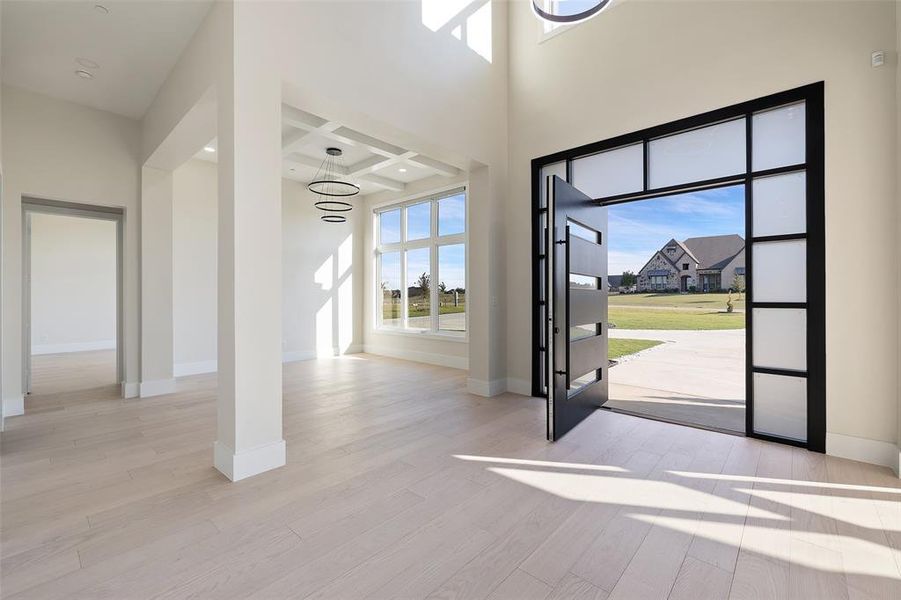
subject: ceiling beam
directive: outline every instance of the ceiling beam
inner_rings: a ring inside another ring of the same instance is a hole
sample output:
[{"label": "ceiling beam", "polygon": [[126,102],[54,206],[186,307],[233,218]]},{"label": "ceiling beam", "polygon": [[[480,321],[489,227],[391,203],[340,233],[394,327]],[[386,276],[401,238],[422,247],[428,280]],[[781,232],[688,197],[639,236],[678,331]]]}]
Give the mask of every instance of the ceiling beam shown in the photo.
[{"label": "ceiling beam", "polygon": [[348,167],[348,172],[350,176],[354,177],[378,171],[395,164],[402,163],[413,157],[417,156],[416,152],[408,151],[399,155],[388,158],[382,155],[378,155],[363,160]]},{"label": "ceiling beam", "polygon": [[406,184],[387,178],[372,174],[368,174],[361,177],[361,179],[388,190],[402,192],[406,189]]},{"label": "ceiling beam", "polygon": [[315,115],[306,112],[289,105],[282,104],[282,119],[283,123],[290,125],[294,127],[306,130],[311,130],[321,126],[328,121]]},{"label": "ceiling beam", "polygon": [[282,151],[284,155],[292,152],[303,143],[304,140],[310,136],[318,134],[328,138],[330,133],[341,126],[339,123],[327,121],[316,127],[308,130],[300,129],[296,129],[285,134],[282,139]]},{"label": "ceiling beam", "polygon": [[426,167],[435,171],[439,174],[448,177],[454,177],[460,174],[460,169],[453,166],[431,158],[421,155],[416,155],[409,158],[409,161],[418,165]]}]

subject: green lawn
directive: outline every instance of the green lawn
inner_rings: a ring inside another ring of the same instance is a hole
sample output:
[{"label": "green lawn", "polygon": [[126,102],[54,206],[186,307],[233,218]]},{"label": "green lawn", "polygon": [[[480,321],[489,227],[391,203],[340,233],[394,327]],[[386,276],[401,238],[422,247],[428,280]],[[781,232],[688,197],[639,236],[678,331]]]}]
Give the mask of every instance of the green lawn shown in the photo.
[{"label": "green lawn", "polygon": [[676,310],[664,308],[656,309],[616,306],[609,306],[609,321],[619,329],[670,330],[706,330],[743,329],[745,325],[745,313],[731,313],[712,311],[703,311],[694,309]]},{"label": "green lawn", "polygon": [[[678,308],[705,309],[711,311],[725,310],[728,297],[728,293],[691,293],[687,294],[671,293],[642,293],[640,294],[614,294],[609,296],[609,303],[610,307],[619,306],[634,306],[668,308]],[[739,309],[744,309],[745,304],[743,293],[740,301],[738,294],[732,294],[734,308]]]},{"label": "green lawn", "polygon": [[624,339],[611,339],[608,340],[608,358],[614,360],[624,356],[634,354],[643,350],[662,344],[662,341],[652,340]]}]

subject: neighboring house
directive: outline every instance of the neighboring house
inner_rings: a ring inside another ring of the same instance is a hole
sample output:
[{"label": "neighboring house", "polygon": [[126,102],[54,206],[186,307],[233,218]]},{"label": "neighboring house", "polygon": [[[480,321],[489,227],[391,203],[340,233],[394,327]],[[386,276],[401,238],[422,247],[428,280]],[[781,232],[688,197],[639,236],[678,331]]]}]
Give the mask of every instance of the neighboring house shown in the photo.
[{"label": "neighboring house", "polygon": [[672,239],[656,252],[638,273],[638,291],[689,291],[693,288],[699,291],[714,291],[727,290],[732,287],[736,275],[743,279],[745,274],[745,242],[740,235],[727,235],[690,238],[683,241]]},{"label": "neighboring house", "polygon": [[622,275],[607,275],[608,291],[611,292],[617,292],[621,291],[622,283]]}]

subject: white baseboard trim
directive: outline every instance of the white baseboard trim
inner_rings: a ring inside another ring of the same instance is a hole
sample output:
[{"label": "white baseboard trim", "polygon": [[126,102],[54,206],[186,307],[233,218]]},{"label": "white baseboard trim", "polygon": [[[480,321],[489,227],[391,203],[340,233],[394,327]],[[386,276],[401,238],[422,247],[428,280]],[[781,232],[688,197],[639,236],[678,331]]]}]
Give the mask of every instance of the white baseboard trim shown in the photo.
[{"label": "white baseboard trim", "polygon": [[116,340],[112,340],[102,340],[90,342],[48,344],[32,345],[31,350],[32,355],[54,354],[80,352],[86,351],[116,349]]},{"label": "white baseboard trim", "polygon": [[173,393],[176,387],[176,383],[174,378],[170,379],[146,381],[140,382],[139,394],[141,398],[151,397],[161,395]]},{"label": "white baseboard trim", "polygon": [[122,397],[127,399],[132,398],[139,397],[140,391],[140,387],[138,382],[121,382],[121,391]]},{"label": "white baseboard trim", "polygon": [[467,380],[467,388],[470,393],[481,396],[490,397],[498,395],[506,391],[507,382],[506,379],[498,379],[490,381],[479,380],[471,378]]},{"label": "white baseboard trim", "polygon": [[241,480],[286,465],[286,447],[284,439],[238,453],[218,441],[214,442],[214,466],[233,482]]},{"label": "white baseboard trim", "polygon": [[858,461],[890,467],[895,473],[899,475],[899,460],[901,460],[901,453],[898,446],[889,442],[873,440],[840,434],[827,432],[826,439],[826,454]]},{"label": "white baseboard trim", "polygon": [[2,414],[4,419],[8,417],[19,416],[24,414],[24,395],[20,395],[18,396],[10,396],[2,399]]},{"label": "white baseboard trim", "polygon": [[176,363],[173,368],[173,373],[175,377],[179,377],[202,374],[209,373],[215,373],[217,370],[217,360],[209,360],[186,363]]},{"label": "white baseboard trim", "polygon": [[364,352],[371,354],[441,366],[458,369],[467,370],[469,365],[468,357],[452,356],[427,352],[405,350],[379,345],[365,344],[363,348]]},{"label": "white baseboard trim", "polygon": [[532,388],[531,381],[515,378],[507,378],[507,382],[506,389],[508,392],[526,396],[532,396]]}]

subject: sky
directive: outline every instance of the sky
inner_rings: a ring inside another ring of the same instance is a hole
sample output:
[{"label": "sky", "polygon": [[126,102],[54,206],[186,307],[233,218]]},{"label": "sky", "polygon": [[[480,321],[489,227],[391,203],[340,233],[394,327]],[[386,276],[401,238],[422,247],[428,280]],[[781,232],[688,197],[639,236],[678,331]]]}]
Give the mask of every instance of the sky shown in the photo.
[{"label": "sky", "polygon": [[672,238],[681,241],[691,237],[733,234],[744,236],[744,185],[687,193],[663,198],[646,200],[611,206],[608,210],[608,249],[609,273],[615,276],[628,270],[637,273],[658,249]]}]

